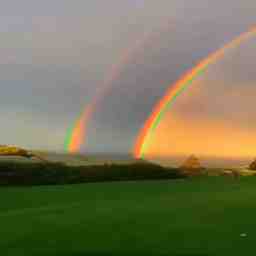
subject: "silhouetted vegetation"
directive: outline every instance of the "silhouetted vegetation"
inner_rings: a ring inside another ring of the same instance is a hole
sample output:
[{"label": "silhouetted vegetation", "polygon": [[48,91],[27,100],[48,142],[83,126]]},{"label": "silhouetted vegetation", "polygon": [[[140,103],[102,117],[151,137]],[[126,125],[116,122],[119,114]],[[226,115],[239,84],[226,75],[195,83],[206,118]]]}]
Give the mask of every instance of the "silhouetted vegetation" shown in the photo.
[{"label": "silhouetted vegetation", "polygon": [[165,168],[155,164],[147,163],[138,163],[123,165],[111,164],[88,166],[68,166],[62,163],[33,163],[11,162],[2,162],[0,165],[0,185],[33,185],[56,184],[67,184],[88,182],[111,181],[136,180],[166,179],[174,179],[184,177],[179,171],[178,169],[172,168]]},{"label": "silhouetted vegetation", "polygon": [[252,170],[256,171],[256,160],[255,160],[249,165],[249,169]]}]

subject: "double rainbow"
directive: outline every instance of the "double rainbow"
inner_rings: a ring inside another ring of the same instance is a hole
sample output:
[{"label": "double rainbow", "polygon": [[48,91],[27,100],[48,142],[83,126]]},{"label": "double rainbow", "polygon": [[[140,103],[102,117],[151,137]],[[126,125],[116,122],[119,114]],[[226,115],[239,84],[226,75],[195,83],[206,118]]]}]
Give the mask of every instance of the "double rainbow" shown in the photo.
[{"label": "double rainbow", "polygon": [[[175,101],[177,97],[193,83],[193,81],[205,72],[209,65],[213,64],[223,57],[228,51],[237,47],[252,37],[256,35],[256,25],[250,29],[223,46],[203,59],[190,70],[185,73],[180,79],[173,84],[172,83],[165,94],[155,106],[149,117],[144,124],[137,137],[133,151],[134,157],[139,158],[143,157],[150,143],[151,136],[154,132],[163,117],[167,111]],[[104,96],[106,92],[116,78],[117,79],[122,71],[123,67],[145,43],[148,39],[148,35],[140,41],[138,41],[134,48],[130,51],[125,52],[118,63],[112,66],[110,74],[104,82],[104,90],[96,96],[92,103],[87,106],[73,127],[68,132],[65,143],[65,150],[71,153],[75,153],[78,152],[85,140],[88,122],[95,110],[98,103]]]},{"label": "double rainbow", "polygon": [[136,40],[133,46],[125,49],[121,52],[120,57],[116,63],[111,66],[109,71],[106,75],[101,89],[96,93],[96,95],[88,105],[86,105],[84,109],[80,115],[78,119],[70,129],[68,129],[64,145],[65,151],[72,153],[77,153],[81,148],[82,144],[85,144],[87,137],[88,124],[89,124],[96,109],[99,104],[105,97],[109,90],[113,86],[113,82],[117,80],[128,63],[129,64],[136,57],[138,52],[144,49],[146,45],[154,41],[154,39],[160,36],[161,34],[169,29],[171,25],[171,20],[164,21],[157,30],[153,29],[152,31],[146,33]]}]

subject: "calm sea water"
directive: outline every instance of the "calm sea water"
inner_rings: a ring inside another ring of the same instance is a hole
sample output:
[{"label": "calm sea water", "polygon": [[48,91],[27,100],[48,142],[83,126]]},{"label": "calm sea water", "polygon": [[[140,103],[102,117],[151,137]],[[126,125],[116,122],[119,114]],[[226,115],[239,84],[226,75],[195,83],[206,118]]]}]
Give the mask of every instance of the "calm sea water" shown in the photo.
[{"label": "calm sea water", "polygon": [[[197,156],[200,162],[203,167],[218,168],[222,168],[220,167],[227,168],[245,168],[255,159],[251,158],[229,158],[209,157]],[[169,166],[177,167],[181,165],[187,158],[189,156],[172,156],[174,157],[162,158],[154,158],[148,159],[156,163],[160,164],[164,166]]]},{"label": "calm sea water", "polygon": [[[80,155],[58,154],[48,154],[47,157],[49,160],[56,161],[64,162],[68,164],[75,165],[90,165],[94,164],[115,163],[122,163],[124,164],[134,162],[134,158],[130,155],[112,154],[107,155],[103,154]],[[203,167],[218,168],[245,168],[255,159],[251,158],[227,158],[211,157],[197,156],[200,162]],[[173,167],[177,167],[181,165],[185,161],[188,156],[175,156],[163,158],[150,158],[145,160],[157,163],[163,166]]]},{"label": "calm sea water", "polygon": [[[95,165],[109,163],[124,164],[128,164],[134,162],[134,158],[130,155],[112,154],[107,155],[105,154],[92,154],[88,155],[84,154],[79,155],[61,154],[49,152],[39,153],[40,155],[49,161],[56,162],[61,162],[65,163],[69,165]],[[255,159],[251,158],[227,158],[209,157],[197,156],[200,162],[203,167],[216,168],[245,168]],[[172,167],[177,167],[181,165],[185,161],[188,156],[176,156],[161,158],[150,158],[146,160],[159,164],[163,166]],[[24,161],[28,162],[35,161],[40,161],[35,159],[28,159],[17,157],[1,157],[0,161]]]}]

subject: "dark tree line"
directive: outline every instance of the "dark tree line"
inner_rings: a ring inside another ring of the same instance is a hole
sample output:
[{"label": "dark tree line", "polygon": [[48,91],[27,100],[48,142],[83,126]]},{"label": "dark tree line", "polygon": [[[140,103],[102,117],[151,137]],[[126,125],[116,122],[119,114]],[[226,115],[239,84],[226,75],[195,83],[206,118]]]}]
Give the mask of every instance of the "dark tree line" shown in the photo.
[{"label": "dark tree line", "polygon": [[89,182],[119,181],[132,180],[142,180],[165,179],[175,179],[184,177],[177,168],[165,168],[155,164],[147,163],[138,163],[123,165],[119,164],[111,164],[88,166],[70,166],[60,163],[32,163],[10,162],[0,162],[0,185],[35,185],[58,184],[71,184]]}]

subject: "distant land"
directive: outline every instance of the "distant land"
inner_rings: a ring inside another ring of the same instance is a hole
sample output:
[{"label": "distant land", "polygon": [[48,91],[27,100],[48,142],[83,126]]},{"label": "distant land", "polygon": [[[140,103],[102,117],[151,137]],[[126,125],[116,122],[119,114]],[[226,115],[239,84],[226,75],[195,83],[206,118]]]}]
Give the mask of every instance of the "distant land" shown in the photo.
[{"label": "distant land", "polygon": [[[93,153],[95,152],[87,153],[70,154],[64,152],[60,153],[48,151],[32,150],[32,151],[48,160],[52,162],[61,162],[71,166],[92,165],[99,165],[107,163],[122,164],[128,164],[137,161],[131,154],[117,153]],[[212,157],[196,155],[199,159],[202,165],[203,166],[209,168],[245,168],[256,158],[250,157]],[[167,167],[179,167],[190,154],[185,155],[162,157],[150,157],[146,159],[149,161]],[[7,161],[11,160],[13,161],[32,162],[30,161],[37,162],[41,160],[36,159],[28,159],[17,157],[13,157],[1,156],[0,161]]]},{"label": "distant land", "polygon": [[[197,155],[197,156],[200,160],[202,166],[209,168],[246,168],[255,158],[251,157],[247,157],[247,158],[243,157],[239,158],[235,157],[208,157]],[[177,167],[189,156],[187,155],[183,155],[185,156],[180,156],[160,157],[153,157],[148,159],[148,160],[159,164],[165,166],[170,166]]]}]

